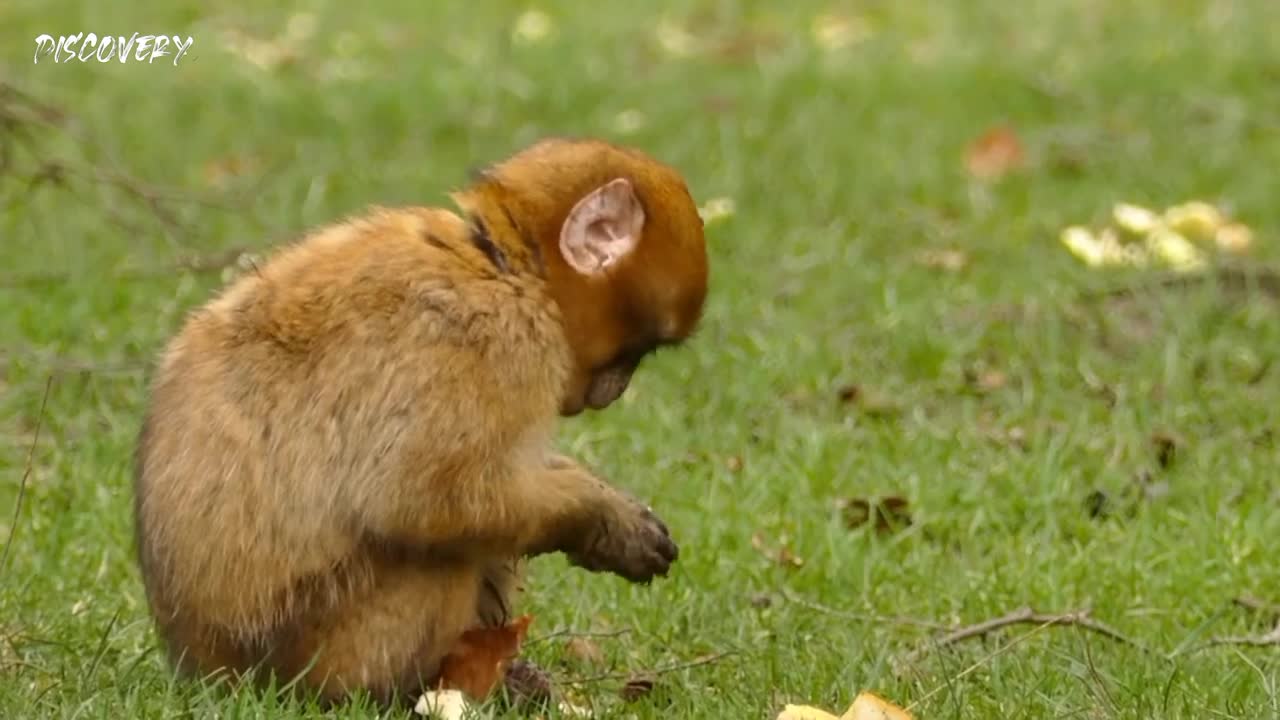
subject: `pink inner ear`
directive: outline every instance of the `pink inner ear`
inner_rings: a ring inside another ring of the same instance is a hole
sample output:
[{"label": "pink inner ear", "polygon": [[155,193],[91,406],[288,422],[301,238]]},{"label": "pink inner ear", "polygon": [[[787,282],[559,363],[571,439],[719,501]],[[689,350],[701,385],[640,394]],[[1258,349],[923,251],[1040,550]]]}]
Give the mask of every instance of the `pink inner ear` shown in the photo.
[{"label": "pink inner ear", "polygon": [[560,239],[561,253],[570,266],[582,274],[599,274],[629,253],[637,243],[644,219],[643,212],[634,194],[631,184],[626,179],[616,179],[596,189],[575,204],[563,226]]}]

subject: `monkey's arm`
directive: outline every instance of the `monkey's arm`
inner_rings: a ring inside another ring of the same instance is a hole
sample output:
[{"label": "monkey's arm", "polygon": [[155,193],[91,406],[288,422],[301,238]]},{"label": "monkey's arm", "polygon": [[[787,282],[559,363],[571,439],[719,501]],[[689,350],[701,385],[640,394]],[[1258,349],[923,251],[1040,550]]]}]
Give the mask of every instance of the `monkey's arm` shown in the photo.
[{"label": "monkey's arm", "polygon": [[532,534],[523,549],[527,556],[563,550],[573,564],[588,570],[612,572],[632,581],[644,582],[656,575],[663,575],[678,556],[678,548],[671,538],[667,527],[649,507],[599,479],[572,459],[561,455],[551,455],[545,466],[517,481],[520,491],[529,501],[556,496],[576,501],[557,506],[554,502],[547,504],[544,525]]}]

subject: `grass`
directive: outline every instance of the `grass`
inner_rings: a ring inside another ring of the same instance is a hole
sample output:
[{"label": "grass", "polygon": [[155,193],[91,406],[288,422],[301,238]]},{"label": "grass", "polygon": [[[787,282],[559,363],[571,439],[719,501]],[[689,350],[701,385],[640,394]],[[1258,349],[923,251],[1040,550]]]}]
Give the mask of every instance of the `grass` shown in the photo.
[{"label": "grass", "polygon": [[[683,169],[698,199],[732,197],[737,213],[709,228],[715,281],[703,332],[689,349],[655,358],[616,409],[564,423],[561,444],[658,507],[684,550],[671,579],[646,589],[568,569],[558,557],[537,562],[524,607],[537,616],[535,630],[629,630],[597,640],[604,664],[576,666],[560,640],[533,644],[530,655],[567,677],[638,671],[732,650],[717,662],[662,674],[652,694],[621,708],[614,679],[576,687],[579,700],[635,718],[771,717],[788,701],[843,709],[860,689],[874,689],[926,718],[1255,718],[1280,716],[1280,648],[1196,647],[1213,636],[1266,632],[1270,618],[1231,605],[1242,594],[1280,602],[1280,491],[1276,483],[1280,312],[1274,299],[1202,286],[1102,301],[1081,294],[1142,281],[1143,273],[1081,266],[1056,241],[1063,225],[1103,221],[1117,200],[1162,207],[1194,197],[1222,203],[1257,231],[1254,265],[1275,261],[1280,225],[1276,170],[1280,163],[1280,6],[1266,1],[888,3],[667,2],[665,22],[643,3],[543,3],[555,31],[540,42],[514,42],[517,4],[483,0],[454,4],[375,0],[353,12],[331,2],[304,3],[317,22],[292,63],[262,70],[220,44],[229,28],[264,41],[283,34],[291,15],[235,1],[208,15],[197,2],[10,1],[0,12],[5,77],[66,114],[62,127],[37,128],[0,178],[0,449],[0,538],[14,536],[7,567],[0,567],[0,718],[318,717],[305,703],[173,683],[155,648],[132,555],[129,462],[153,352],[220,282],[219,273],[176,269],[183,259],[269,245],[373,203],[440,203],[468,171],[547,133],[594,134],[641,146]],[[190,33],[196,44],[180,65],[30,63],[34,36],[80,31]],[[865,616],[909,616],[949,626],[983,621],[1023,606],[1054,613],[1081,608],[1157,653],[1076,629],[1021,626],[922,655],[903,673],[893,663],[929,639],[928,630]],[[962,150],[983,129],[1007,122],[1028,146],[1029,168],[988,186],[966,176]],[[900,533],[845,526],[837,500],[900,495],[914,522]],[[823,51],[810,36],[815,16],[843,10],[865,20],[869,33],[845,49]],[[137,181],[29,182],[52,157],[74,169],[109,168]],[[951,248],[969,259],[959,272],[918,263],[921,250]],[[22,506],[11,523],[36,425],[41,425]],[[209,174],[235,157],[246,171],[211,187]],[[1153,433],[1177,437],[1173,461],[1160,464]],[[803,564],[775,561],[766,552],[784,544]],[[687,36],[697,41],[688,56],[666,50]],[[358,703],[330,717],[371,717]],[[1098,518],[1087,511],[1090,497],[1108,499]],[[849,614],[815,611],[784,593]]]}]

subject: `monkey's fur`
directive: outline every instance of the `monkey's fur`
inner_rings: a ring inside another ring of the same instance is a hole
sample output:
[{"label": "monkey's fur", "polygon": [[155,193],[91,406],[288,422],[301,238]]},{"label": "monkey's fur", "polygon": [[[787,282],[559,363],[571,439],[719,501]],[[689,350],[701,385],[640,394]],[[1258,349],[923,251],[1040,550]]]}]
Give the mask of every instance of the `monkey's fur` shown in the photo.
[{"label": "monkey's fur", "polygon": [[435,680],[441,658],[465,629],[504,621],[523,558],[561,550],[578,566],[643,582],[666,572],[678,553],[665,525],[645,506],[549,448],[557,416],[607,406],[624,391],[633,370],[650,350],[688,337],[699,321],[708,284],[702,221],[677,171],[637,151],[590,140],[545,140],[482,173],[472,186],[452,195],[463,215],[436,208],[374,209],[364,215],[314,232],[239,279],[191,316],[160,357],[135,455],[136,540],[148,601],[169,657],[182,674],[301,678],[298,687],[335,702],[360,689],[385,702],[412,698]]}]

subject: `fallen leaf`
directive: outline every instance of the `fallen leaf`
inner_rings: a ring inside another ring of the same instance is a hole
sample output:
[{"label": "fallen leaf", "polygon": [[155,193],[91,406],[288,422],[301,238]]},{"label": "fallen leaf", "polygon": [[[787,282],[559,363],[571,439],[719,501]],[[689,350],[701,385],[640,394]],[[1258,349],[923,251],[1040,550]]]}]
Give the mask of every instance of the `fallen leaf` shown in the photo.
[{"label": "fallen leaf", "polygon": [[1176,458],[1177,451],[1181,443],[1177,437],[1170,433],[1162,432],[1157,432],[1152,435],[1151,440],[1153,446],[1156,452],[1157,463],[1161,469],[1168,469]]},{"label": "fallen leaf", "polygon": [[834,52],[861,42],[872,36],[873,32],[869,24],[861,17],[827,13],[817,16],[811,24],[811,33],[814,43],[823,51]]},{"label": "fallen leaf", "polygon": [[565,645],[565,653],[575,661],[591,665],[598,665],[603,663],[605,659],[602,651],[597,644],[587,638],[579,637],[569,638]]},{"label": "fallen leaf", "polygon": [[1022,169],[1025,164],[1025,153],[1021,143],[1013,129],[1007,126],[997,126],[988,130],[971,142],[965,151],[965,165],[970,175],[984,181],[997,180],[1014,171]]},{"label": "fallen leaf", "polygon": [[504,626],[477,628],[464,632],[453,648],[442,661],[438,685],[439,689],[453,689],[460,690],[472,699],[480,700],[486,697],[501,683],[508,665],[517,656],[533,616],[523,615]]},{"label": "fallen leaf", "polygon": [[220,189],[224,188],[231,182],[252,172],[256,169],[256,162],[251,158],[239,155],[235,155],[213,160],[205,164],[202,171],[204,182],[208,186]]},{"label": "fallen leaf", "polygon": [[1007,375],[1002,371],[995,369],[987,369],[980,372],[974,369],[965,369],[965,381],[975,389],[983,393],[996,391],[1006,386],[1008,381]]},{"label": "fallen leaf", "polygon": [[950,272],[957,272],[965,268],[969,262],[967,254],[957,249],[928,249],[915,254],[915,261],[926,267],[943,270]]},{"label": "fallen leaf", "polygon": [[770,608],[773,604],[773,598],[771,594],[764,592],[751,595],[750,602],[753,608],[760,609]]},{"label": "fallen leaf", "polygon": [[650,677],[641,676],[629,679],[624,685],[619,692],[621,699],[626,702],[634,702],[646,696],[654,690],[654,680]]},{"label": "fallen leaf", "polygon": [[861,396],[861,388],[857,385],[847,385],[841,387],[837,392],[838,399],[843,403],[849,403],[854,402]]},{"label": "fallen leaf", "polygon": [[871,521],[874,513],[874,530],[880,534],[887,534],[904,528],[912,524],[908,500],[894,495],[870,501],[860,498],[842,499],[836,502],[838,507],[842,512],[845,524],[849,529],[858,529]]},{"label": "fallen leaf", "polygon": [[725,467],[731,472],[735,473],[740,472],[743,468],[743,461],[741,457],[734,455],[735,456],[730,456],[725,459]]}]

